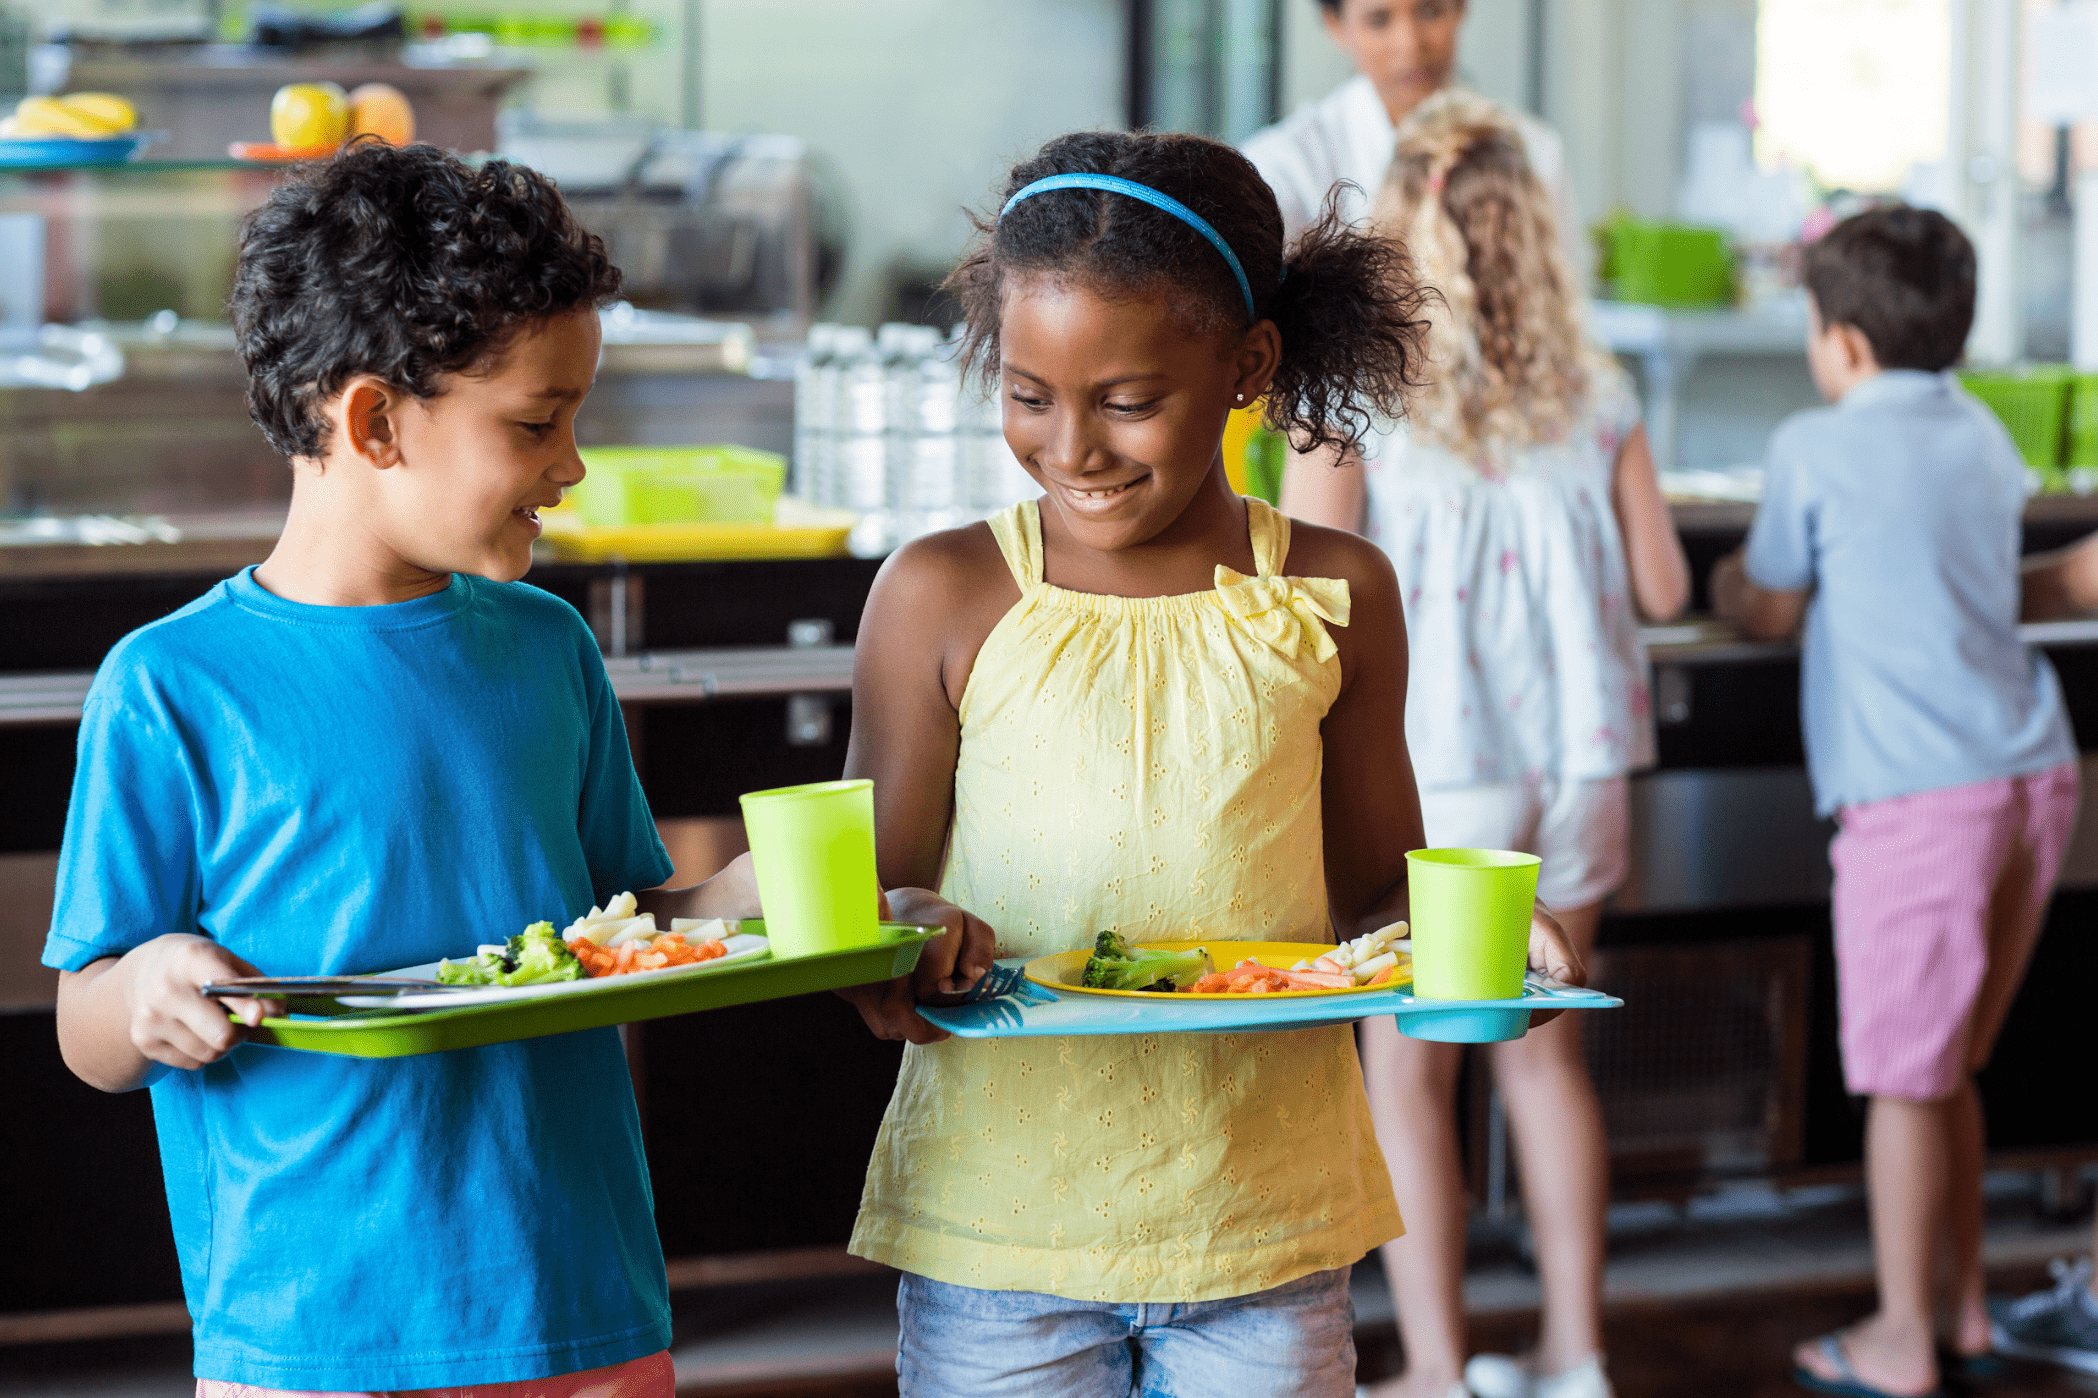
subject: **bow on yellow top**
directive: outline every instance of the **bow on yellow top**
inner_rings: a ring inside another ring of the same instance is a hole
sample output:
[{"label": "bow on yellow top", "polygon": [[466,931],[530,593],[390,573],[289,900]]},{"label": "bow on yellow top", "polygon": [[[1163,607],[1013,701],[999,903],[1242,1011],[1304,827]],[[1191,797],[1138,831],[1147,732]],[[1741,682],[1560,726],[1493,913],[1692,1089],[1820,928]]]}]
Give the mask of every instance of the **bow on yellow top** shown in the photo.
[{"label": "bow on yellow top", "polygon": [[1247,577],[1224,565],[1216,566],[1215,590],[1225,608],[1242,628],[1285,656],[1294,658],[1308,641],[1314,659],[1322,663],[1334,657],[1338,649],[1324,623],[1347,626],[1351,607],[1349,585],[1345,579],[1283,577]]}]

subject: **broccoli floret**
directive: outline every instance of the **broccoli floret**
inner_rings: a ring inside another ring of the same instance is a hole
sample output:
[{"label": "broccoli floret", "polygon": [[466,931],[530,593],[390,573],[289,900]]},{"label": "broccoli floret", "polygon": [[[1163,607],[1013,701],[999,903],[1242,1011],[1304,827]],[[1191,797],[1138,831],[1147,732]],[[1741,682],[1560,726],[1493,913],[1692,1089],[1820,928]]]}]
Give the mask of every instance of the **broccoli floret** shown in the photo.
[{"label": "broccoli floret", "polygon": [[1129,944],[1112,931],[1098,934],[1095,950],[1084,966],[1082,984],[1088,988],[1173,992],[1180,983],[1189,983],[1212,970],[1207,951],[1199,947],[1186,950],[1168,950]]},{"label": "broccoli floret", "polygon": [[580,962],[549,921],[541,921],[530,926],[522,933],[510,939],[504,956],[510,966],[497,982],[508,987],[583,979],[586,974]]},{"label": "broccoli floret", "polygon": [[440,962],[437,979],[444,984],[519,986],[586,978],[584,968],[550,923],[542,921],[513,936],[503,948],[488,947],[469,960]]}]

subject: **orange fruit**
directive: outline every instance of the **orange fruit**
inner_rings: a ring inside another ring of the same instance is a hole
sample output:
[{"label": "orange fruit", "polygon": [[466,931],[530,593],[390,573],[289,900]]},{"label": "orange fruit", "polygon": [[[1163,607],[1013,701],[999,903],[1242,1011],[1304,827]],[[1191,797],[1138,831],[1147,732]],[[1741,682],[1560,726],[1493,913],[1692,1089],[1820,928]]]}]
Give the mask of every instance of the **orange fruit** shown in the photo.
[{"label": "orange fruit", "polygon": [[415,114],[407,97],[395,87],[384,83],[374,82],[361,85],[348,94],[348,136],[372,135],[392,145],[401,146],[413,142],[415,134]]}]

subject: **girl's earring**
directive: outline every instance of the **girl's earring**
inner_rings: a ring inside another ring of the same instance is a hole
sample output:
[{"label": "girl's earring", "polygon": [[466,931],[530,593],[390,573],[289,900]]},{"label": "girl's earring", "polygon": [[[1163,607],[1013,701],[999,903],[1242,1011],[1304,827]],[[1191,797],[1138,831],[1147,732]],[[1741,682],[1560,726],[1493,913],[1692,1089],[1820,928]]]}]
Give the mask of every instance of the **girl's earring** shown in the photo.
[{"label": "girl's earring", "polygon": [[1246,396],[1243,393],[1235,394],[1235,401],[1243,405]]}]

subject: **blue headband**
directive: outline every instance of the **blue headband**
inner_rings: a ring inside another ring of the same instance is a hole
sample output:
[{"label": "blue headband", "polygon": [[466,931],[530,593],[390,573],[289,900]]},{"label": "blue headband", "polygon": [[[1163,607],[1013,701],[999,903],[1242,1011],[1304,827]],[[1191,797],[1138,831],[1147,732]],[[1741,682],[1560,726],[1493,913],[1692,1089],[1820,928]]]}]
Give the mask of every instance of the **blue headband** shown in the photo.
[{"label": "blue headband", "polygon": [[1183,221],[1209,242],[1222,256],[1233,274],[1244,297],[1250,318],[1258,319],[1253,293],[1240,261],[1224,238],[1206,221],[1182,203],[1148,186],[1120,177],[1088,173],[1072,173],[1047,177],[1029,184],[1012,195],[1001,210],[1001,220],[1014,206],[1036,194],[1060,189],[1088,189],[1119,193],[1152,206]]}]

